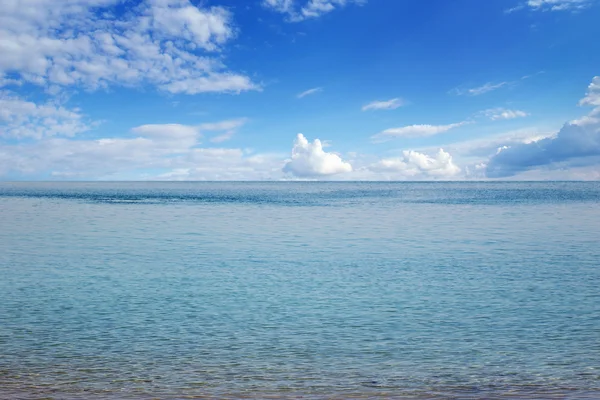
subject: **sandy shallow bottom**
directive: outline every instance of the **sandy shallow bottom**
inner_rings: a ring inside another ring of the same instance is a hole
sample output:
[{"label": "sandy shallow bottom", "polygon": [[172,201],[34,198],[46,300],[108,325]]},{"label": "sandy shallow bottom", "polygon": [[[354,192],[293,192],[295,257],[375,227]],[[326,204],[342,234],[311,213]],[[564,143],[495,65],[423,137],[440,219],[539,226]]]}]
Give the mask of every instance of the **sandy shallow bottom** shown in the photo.
[{"label": "sandy shallow bottom", "polygon": [[492,388],[482,389],[450,388],[422,390],[406,390],[382,388],[373,388],[365,392],[347,391],[341,391],[334,393],[324,390],[300,392],[294,391],[266,391],[256,390],[240,392],[230,392],[226,390],[180,390],[173,388],[156,389],[153,393],[143,389],[104,390],[80,388],[76,389],[57,386],[33,387],[19,387],[15,385],[5,385],[0,382],[0,399],[5,400],[50,400],[105,399],[142,400],[217,399],[230,400],[237,399],[303,399],[308,400],[329,399],[333,400],[352,399],[500,399],[600,399],[600,388],[596,390],[582,390],[571,388],[559,388],[551,389],[538,387],[511,389]]}]

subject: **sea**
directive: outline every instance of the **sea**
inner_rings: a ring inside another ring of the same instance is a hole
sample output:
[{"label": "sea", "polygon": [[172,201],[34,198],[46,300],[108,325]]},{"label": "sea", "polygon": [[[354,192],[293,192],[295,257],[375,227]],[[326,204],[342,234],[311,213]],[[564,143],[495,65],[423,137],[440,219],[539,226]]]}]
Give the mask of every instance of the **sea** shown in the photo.
[{"label": "sea", "polygon": [[0,399],[456,399],[600,399],[600,182],[79,182],[0,182]]}]

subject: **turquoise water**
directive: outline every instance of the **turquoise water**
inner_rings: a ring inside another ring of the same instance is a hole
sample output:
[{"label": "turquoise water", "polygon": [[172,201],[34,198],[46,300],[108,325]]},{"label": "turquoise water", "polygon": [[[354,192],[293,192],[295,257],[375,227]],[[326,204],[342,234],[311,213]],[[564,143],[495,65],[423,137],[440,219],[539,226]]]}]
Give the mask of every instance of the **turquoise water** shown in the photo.
[{"label": "turquoise water", "polygon": [[600,183],[564,183],[0,183],[0,399],[34,399],[335,398],[600,398]]}]

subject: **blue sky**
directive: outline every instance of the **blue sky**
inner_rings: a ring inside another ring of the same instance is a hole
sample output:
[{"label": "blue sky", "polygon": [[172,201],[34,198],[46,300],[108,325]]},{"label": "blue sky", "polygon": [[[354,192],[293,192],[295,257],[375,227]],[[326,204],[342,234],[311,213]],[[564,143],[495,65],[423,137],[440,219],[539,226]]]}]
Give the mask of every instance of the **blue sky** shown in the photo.
[{"label": "blue sky", "polygon": [[0,11],[0,179],[132,180],[276,180],[299,179],[346,180],[600,179],[600,2],[596,0],[252,0],[61,0],[5,0]]}]

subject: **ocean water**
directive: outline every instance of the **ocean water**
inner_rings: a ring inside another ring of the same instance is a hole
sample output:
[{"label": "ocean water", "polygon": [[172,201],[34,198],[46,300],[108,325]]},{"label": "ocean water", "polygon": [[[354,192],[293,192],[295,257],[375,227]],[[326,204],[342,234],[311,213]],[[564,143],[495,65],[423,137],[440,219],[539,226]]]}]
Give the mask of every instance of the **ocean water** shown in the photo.
[{"label": "ocean water", "polygon": [[488,399],[497,398],[600,399],[600,184],[571,182],[516,183],[0,183],[0,399],[78,399],[299,398],[308,399],[392,398]]}]

